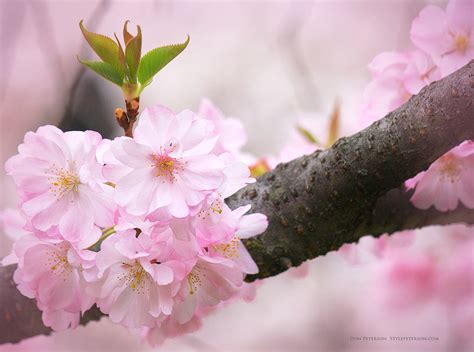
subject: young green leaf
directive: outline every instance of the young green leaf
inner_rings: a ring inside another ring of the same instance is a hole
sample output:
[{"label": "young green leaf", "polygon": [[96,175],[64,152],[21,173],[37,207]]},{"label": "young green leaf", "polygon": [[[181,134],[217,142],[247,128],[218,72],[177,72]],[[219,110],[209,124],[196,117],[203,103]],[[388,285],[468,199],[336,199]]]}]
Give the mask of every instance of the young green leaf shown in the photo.
[{"label": "young green leaf", "polygon": [[139,65],[137,74],[138,80],[142,86],[142,88],[149,84],[153,78],[155,74],[163,68],[186,48],[190,39],[189,35],[184,43],[160,47],[153,49],[143,56],[141,60]]},{"label": "young green leaf", "polygon": [[126,45],[125,52],[125,56],[130,76],[131,81],[135,83],[138,68],[140,61],[141,56],[142,38],[141,30],[140,26],[137,26],[137,35],[128,41]]},{"label": "young green leaf", "polygon": [[128,28],[127,28],[129,20],[127,20],[124,25],[123,32],[123,36],[125,44],[126,46],[128,43],[133,37],[128,31]]},{"label": "young green leaf", "polygon": [[109,63],[97,61],[83,61],[78,58],[79,62],[100,75],[104,78],[121,87],[123,83],[123,74],[117,70],[111,65]]},{"label": "young green leaf", "polygon": [[305,138],[309,143],[313,144],[320,145],[319,141],[316,138],[310,131],[305,128],[301,126],[296,126],[297,131],[299,132],[301,136]]},{"label": "young green leaf", "polygon": [[120,67],[121,72],[123,72],[125,76],[126,75],[128,71],[127,69],[125,57],[125,54],[120,42],[116,34],[114,33],[115,38],[117,42],[118,48],[118,55]]},{"label": "young green leaf", "polygon": [[105,62],[113,66],[116,70],[121,70],[119,59],[119,48],[117,44],[110,38],[106,36],[99,34],[94,33],[87,31],[83,24],[83,20],[81,20],[79,24],[81,30],[85,38],[91,47],[100,58]]}]

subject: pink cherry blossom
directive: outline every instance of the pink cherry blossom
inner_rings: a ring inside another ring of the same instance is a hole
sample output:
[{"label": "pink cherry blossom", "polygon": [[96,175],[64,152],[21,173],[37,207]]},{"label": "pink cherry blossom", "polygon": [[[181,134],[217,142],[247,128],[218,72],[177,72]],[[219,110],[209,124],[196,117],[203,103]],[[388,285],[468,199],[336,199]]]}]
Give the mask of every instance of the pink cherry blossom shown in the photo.
[{"label": "pink cherry blossom", "polygon": [[375,57],[369,65],[369,69],[373,75],[373,79],[365,88],[363,97],[364,103],[362,111],[362,117],[366,124],[371,123],[383,117],[389,112],[394,110],[405,103],[413,94],[417,94],[422,88],[431,82],[440,78],[440,72],[429,56],[418,50],[410,52],[384,52]]},{"label": "pink cherry blossom", "polygon": [[54,227],[58,227],[63,238],[72,241],[86,240],[91,243],[95,242],[100,231],[96,231],[95,225],[105,227],[110,226],[113,220],[113,205],[105,189],[104,182],[101,172],[102,165],[97,161],[96,154],[97,147],[101,140],[100,135],[92,131],[80,132],[74,131],[65,133],[53,126],[42,126],[35,132],[30,132],[25,135],[24,143],[19,146],[19,153],[8,160],[5,167],[8,174],[12,176],[17,186],[20,197],[20,206],[25,215],[31,219],[31,225],[41,231],[47,231]]},{"label": "pink cherry blossom", "polygon": [[474,208],[474,142],[470,141],[466,141],[445,154],[431,165],[428,169],[406,183],[408,188],[416,188],[411,200],[415,206],[421,209],[427,209],[432,206],[441,211],[446,211],[455,209],[460,201],[468,208]]},{"label": "pink cherry blossom", "polygon": [[55,330],[61,330],[71,327],[75,327],[79,324],[80,314],[92,307],[93,299],[86,294],[86,283],[82,274],[82,268],[93,265],[95,252],[85,250],[78,250],[65,241],[57,242],[45,242],[30,234],[24,236],[15,243],[13,255],[17,258],[18,267],[14,274],[14,279],[21,293],[30,298],[35,298],[38,306],[43,312],[43,322]]},{"label": "pink cherry blossom", "polygon": [[217,255],[233,260],[241,269],[244,273],[251,274],[257,273],[258,269],[245,247],[240,240],[245,239],[264,233],[268,225],[268,219],[262,214],[257,213],[255,214],[245,215],[250,209],[250,205],[237,208],[232,212],[224,202],[216,203],[220,199],[216,199],[208,208],[201,211],[196,222],[196,235],[201,247],[207,249],[210,256]]},{"label": "pink cherry blossom", "polygon": [[95,272],[95,276],[88,288],[88,293],[95,297],[97,306],[114,322],[119,323],[131,328],[137,328],[145,326],[151,327],[155,326],[155,319],[163,315],[169,316],[173,310],[174,297],[178,292],[181,282],[194,264],[195,260],[192,255],[187,257],[179,257],[172,245],[172,234],[168,232],[167,240],[155,241],[143,234],[136,236],[135,230],[128,230],[114,235],[106,239],[102,244],[96,258],[96,267],[90,270]]},{"label": "pink cherry blossom", "polygon": [[121,137],[114,140],[111,146],[111,151],[113,155],[123,166],[113,168],[121,171],[126,170],[126,174],[117,181],[115,199],[119,205],[125,207],[130,214],[140,215],[148,213],[165,206],[173,217],[185,217],[189,215],[190,208],[198,205],[211,193],[220,187],[224,181],[224,164],[217,155],[210,154],[218,138],[212,134],[213,130],[212,123],[204,119],[199,119],[189,110],[184,111],[177,115],[163,107],[157,106],[152,108],[145,109],[141,115],[134,131],[134,140],[127,137]]},{"label": "pink cherry blossom", "polygon": [[190,321],[195,314],[197,309],[215,306],[221,302],[229,299],[238,292],[239,288],[243,283],[244,276],[242,272],[231,259],[217,256],[210,256],[203,254],[199,256],[196,264],[187,276],[187,279],[182,283],[180,295],[184,297],[184,301],[175,303],[174,313],[178,322],[183,324]]},{"label": "pink cherry blossom", "polygon": [[474,3],[470,0],[450,0],[445,11],[436,6],[430,5],[424,8],[413,22],[411,30],[411,40],[416,46],[431,55],[433,59],[439,67],[443,76],[448,75],[466,64],[474,57]]},{"label": "pink cherry blossom", "polygon": [[236,156],[240,154],[240,148],[246,144],[247,138],[245,130],[240,120],[233,118],[226,117],[209,99],[202,99],[198,112],[199,116],[212,122],[214,126],[214,134],[219,136],[214,149],[214,153],[219,154],[225,152],[229,152]]}]

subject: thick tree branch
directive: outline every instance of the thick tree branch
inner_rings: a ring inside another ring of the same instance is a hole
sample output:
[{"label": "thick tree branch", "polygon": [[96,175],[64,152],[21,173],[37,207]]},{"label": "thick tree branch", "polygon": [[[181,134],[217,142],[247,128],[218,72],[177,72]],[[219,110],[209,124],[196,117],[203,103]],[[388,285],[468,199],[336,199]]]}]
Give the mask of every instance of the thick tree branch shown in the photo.
[{"label": "thick tree branch", "polygon": [[[255,238],[245,240],[245,244],[260,268],[259,274],[248,277],[249,281],[275,275],[303,262],[337,249],[343,244],[354,242],[365,234],[377,235],[435,224],[445,224],[459,222],[474,223],[474,211],[460,206],[454,211],[445,214],[432,209],[424,211],[415,208],[409,203],[410,193],[398,188],[407,179],[425,169],[440,156],[465,140],[474,138],[474,60],[467,65],[449,76],[425,88],[401,107],[366,129],[350,137],[340,139],[330,149],[318,152],[278,166],[275,170],[261,177],[255,184],[248,186],[225,201],[233,208],[246,204],[252,204],[252,211],[266,214],[269,219],[269,227],[265,233]],[[0,271],[0,343],[15,342],[27,337],[50,332],[41,323],[40,314],[33,301],[22,296],[16,289],[12,280],[13,267],[2,267]],[[94,309],[82,320],[83,324],[100,317],[100,312]]]},{"label": "thick tree branch", "polygon": [[[248,277],[248,281],[275,275],[305,261],[339,248],[342,244],[354,242],[362,235],[362,229],[372,230],[369,225],[377,200],[389,191],[428,167],[434,161],[453,147],[468,139],[474,139],[474,60],[449,76],[426,87],[404,105],[355,135],[339,139],[332,147],[278,166],[271,172],[264,175],[254,184],[247,187],[226,201],[232,207],[252,203],[252,211],[266,214],[269,218],[269,226],[266,232],[258,237],[246,240],[245,244],[260,269],[259,274]],[[396,230],[395,226],[389,226],[390,231]]]}]

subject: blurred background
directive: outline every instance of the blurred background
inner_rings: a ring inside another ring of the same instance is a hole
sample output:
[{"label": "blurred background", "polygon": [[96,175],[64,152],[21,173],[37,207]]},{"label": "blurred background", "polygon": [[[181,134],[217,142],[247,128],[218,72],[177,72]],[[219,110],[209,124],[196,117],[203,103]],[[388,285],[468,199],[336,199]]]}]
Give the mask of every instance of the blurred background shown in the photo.
[{"label": "blurred background", "polygon": [[[444,1],[392,0],[294,1],[79,1],[0,0],[0,63],[1,163],[14,154],[25,133],[45,124],[53,124],[65,129],[94,129],[109,137],[120,134],[113,115],[114,108],[124,107],[119,89],[82,68],[75,56],[91,60],[94,56],[80,33],[78,23],[83,18],[89,30],[106,34],[120,33],[125,20],[131,20],[130,31],[135,34],[134,25],[139,24],[144,34],[143,51],[164,44],[182,42],[189,33],[192,39],[186,51],[162,71],[141,97],[141,107],[162,103],[176,111],[186,108],[197,110],[202,97],[210,98],[225,114],[242,120],[248,135],[246,151],[258,156],[277,154],[287,140],[290,129],[302,115],[316,119],[328,116],[336,100],[340,102],[345,134],[358,130],[356,117],[364,87],[370,79],[366,65],[381,51],[410,49],[409,33],[411,22],[428,2],[446,6]],[[462,328],[457,328],[459,314],[421,295],[423,304],[410,305],[408,309],[387,303],[387,286],[382,281],[385,272],[384,256],[373,254],[373,243],[368,239],[370,250],[362,246],[351,250],[350,260],[340,255],[330,254],[313,261],[305,268],[309,273],[291,273],[265,280],[252,303],[238,302],[206,318],[202,329],[193,334],[169,340],[156,351],[458,351],[469,350],[472,341],[462,334],[472,334],[471,315],[461,316]],[[137,336],[105,320],[49,337],[38,337],[14,346],[0,346],[0,351],[148,351],[155,350],[141,342]],[[440,229],[433,228],[415,235],[414,254],[442,257],[438,247],[446,247]],[[358,341],[356,336],[432,336],[438,340],[416,342]],[[15,205],[14,186],[1,170],[1,208]],[[4,236],[0,237],[0,258],[9,251],[11,240]],[[472,229],[453,227],[452,231],[465,240]],[[398,245],[397,235],[385,243],[388,249]]]}]

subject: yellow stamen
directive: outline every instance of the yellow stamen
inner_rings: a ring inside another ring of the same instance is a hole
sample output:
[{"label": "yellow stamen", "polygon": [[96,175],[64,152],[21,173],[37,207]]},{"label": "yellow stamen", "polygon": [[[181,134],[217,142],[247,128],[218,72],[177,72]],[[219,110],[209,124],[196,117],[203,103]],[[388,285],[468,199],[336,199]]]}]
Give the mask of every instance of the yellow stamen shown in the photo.
[{"label": "yellow stamen", "polygon": [[58,199],[62,197],[71,191],[78,192],[78,187],[80,183],[79,177],[73,172],[64,168],[58,168],[53,166],[52,170],[54,175],[48,178],[51,184],[50,190]]},{"label": "yellow stamen", "polygon": [[201,275],[201,271],[199,267],[195,266],[190,273],[189,273],[187,277],[189,292],[190,296],[197,292],[198,288],[202,286],[202,281],[200,275]]},{"label": "yellow stamen", "polygon": [[178,160],[169,156],[165,154],[153,154],[151,157],[153,163],[152,165],[156,171],[156,176],[173,183],[177,180],[176,174],[184,169],[184,164]]},{"label": "yellow stamen", "polygon": [[149,273],[145,271],[141,264],[137,263],[133,266],[128,264],[123,263],[122,267],[128,269],[128,270],[123,273],[119,276],[119,280],[122,281],[136,293],[139,294],[145,294],[149,289],[149,285],[146,284],[153,280],[152,279]]},{"label": "yellow stamen", "polygon": [[455,37],[455,45],[457,50],[464,54],[467,49],[469,42],[469,37],[463,34],[460,34]]},{"label": "yellow stamen", "polygon": [[440,170],[445,177],[449,179],[452,183],[456,182],[459,178],[459,177],[461,170],[459,166],[459,164],[456,159],[452,154],[448,153],[440,158],[441,167]]},{"label": "yellow stamen", "polygon": [[240,238],[236,236],[229,243],[213,245],[213,249],[217,252],[221,254],[223,256],[229,259],[235,259],[239,257],[239,248]]}]

